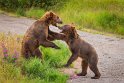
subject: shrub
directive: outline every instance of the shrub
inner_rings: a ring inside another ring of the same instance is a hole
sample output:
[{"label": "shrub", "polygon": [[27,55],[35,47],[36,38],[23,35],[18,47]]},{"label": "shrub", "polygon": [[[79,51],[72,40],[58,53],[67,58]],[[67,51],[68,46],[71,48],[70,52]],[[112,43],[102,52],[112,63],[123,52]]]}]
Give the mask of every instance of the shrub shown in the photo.
[{"label": "shrub", "polygon": [[24,9],[20,8],[18,8],[16,12],[17,15],[21,16],[25,16],[25,12]]},{"label": "shrub", "polygon": [[42,8],[46,10],[47,9],[51,9],[51,7],[56,5],[59,4],[63,4],[64,1],[67,1],[65,0],[0,0],[0,7],[8,10],[9,9],[13,11],[15,11],[15,9],[21,8],[25,9],[23,10],[30,9],[32,7],[37,7]]},{"label": "shrub", "polygon": [[34,79],[38,78],[42,80],[45,80],[45,82],[54,82],[59,83],[57,82],[64,83],[65,83],[67,79],[67,76],[61,73],[56,69],[52,67],[50,67],[46,62],[42,62],[41,64],[41,60],[36,58],[32,58],[29,60],[24,62],[23,67],[22,68],[26,75],[32,79],[33,77],[33,79],[36,78]]},{"label": "shrub", "polygon": [[26,16],[29,17],[37,19],[41,17],[44,13],[45,11],[43,9],[37,8],[31,8],[30,10],[26,11]]},{"label": "shrub", "polygon": [[29,60],[24,62],[22,68],[22,69],[28,76],[32,76],[34,78],[40,77],[43,78],[44,77],[43,73],[45,70],[45,68],[46,70],[48,66],[43,66],[43,64],[41,64],[41,60],[36,58],[33,59],[33,58]]}]

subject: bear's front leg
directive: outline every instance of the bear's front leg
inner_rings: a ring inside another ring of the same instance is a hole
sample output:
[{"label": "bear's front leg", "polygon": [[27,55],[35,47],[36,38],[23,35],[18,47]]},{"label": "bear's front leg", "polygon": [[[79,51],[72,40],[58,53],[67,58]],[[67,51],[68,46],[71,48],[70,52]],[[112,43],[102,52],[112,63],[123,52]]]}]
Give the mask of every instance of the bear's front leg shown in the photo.
[{"label": "bear's front leg", "polygon": [[76,60],[78,57],[77,53],[73,53],[75,54],[72,54],[70,58],[67,63],[67,64],[64,65],[64,67],[68,67],[71,63],[72,65],[72,62]]},{"label": "bear's front leg", "polygon": [[60,47],[59,47],[52,42],[48,41],[50,40],[46,40],[41,42],[40,41],[40,45],[44,46],[45,47],[51,47],[56,49],[60,49]]}]

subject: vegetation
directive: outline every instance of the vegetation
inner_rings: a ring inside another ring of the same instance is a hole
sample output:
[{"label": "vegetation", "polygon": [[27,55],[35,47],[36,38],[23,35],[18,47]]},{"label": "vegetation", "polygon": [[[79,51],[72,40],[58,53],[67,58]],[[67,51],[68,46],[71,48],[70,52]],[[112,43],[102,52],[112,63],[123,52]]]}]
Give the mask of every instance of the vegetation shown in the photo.
[{"label": "vegetation", "polygon": [[13,0],[15,1],[11,0],[1,0],[0,3],[0,7],[2,7],[2,9],[7,9],[8,11],[8,9],[12,11],[15,11],[15,9],[21,8],[25,10],[31,8],[31,7],[35,7],[44,8],[46,10],[51,9],[51,6],[53,8],[58,5],[62,5],[64,1],[67,1],[65,0],[60,0],[62,1],[58,0]]},{"label": "vegetation", "polygon": [[66,62],[69,57],[70,53],[70,52],[67,46],[64,42],[58,41],[53,41],[62,49],[57,50],[52,48],[46,48],[41,46],[40,49],[42,50],[43,54],[43,60],[41,60],[37,58],[33,58],[33,57],[28,60],[23,59],[20,54],[20,52],[22,36],[10,34],[11,33],[6,34],[2,33],[0,33],[0,45],[1,43],[0,50],[0,71],[0,82],[3,83],[9,83],[11,82],[16,83],[14,82],[24,83],[28,82],[35,83],[33,82],[40,83],[66,83],[68,76],[59,71],[61,68]]},{"label": "vegetation", "polygon": [[108,32],[117,34],[124,35],[124,17],[123,13],[124,7],[124,1],[122,0],[77,0],[79,1],[75,0],[70,0],[59,12],[61,17],[62,17],[65,23],[69,23],[71,22],[75,23],[78,27],[78,29],[84,29],[82,28],[90,29],[94,29],[100,31]]},{"label": "vegetation", "polygon": [[59,15],[63,20],[65,24],[69,23],[73,23],[72,22],[76,24],[77,28],[78,29],[82,30],[87,29],[91,29],[100,31],[105,32],[113,33],[115,34],[124,35],[124,14],[123,16],[124,10],[124,0],[77,0],[43,0],[45,1],[39,0],[19,0],[1,0],[0,3],[1,8],[8,11],[12,11],[17,13],[17,15],[19,15],[33,18],[37,19],[41,17],[44,13],[44,12],[48,10],[52,10],[59,14]]},{"label": "vegetation", "polygon": [[[51,10],[52,10],[57,13],[61,17],[65,24],[71,23],[75,23],[77,27],[76,28],[81,30],[90,29],[105,32],[117,34],[122,35],[124,35],[124,14],[123,16],[124,10],[124,0],[0,0],[0,13],[5,13],[2,11],[5,11],[15,13],[19,16],[24,16],[37,19],[41,17],[46,11]],[[65,64],[70,54],[66,44],[62,42],[55,41],[56,44],[61,48],[60,50],[56,50],[51,48],[46,48],[41,46],[39,49],[41,49],[43,53],[43,59],[42,61],[36,58],[32,58],[28,60],[26,60],[22,58],[20,53],[22,36],[18,35],[13,35],[10,33],[6,34],[2,33],[0,33],[0,46],[1,44],[0,51],[0,83],[8,83],[13,82],[11,83],[18,82],[25,83],[29,82],[34,83],[34,82],[39,83],[65,83],[68,78],[69,77],[58,70],[61,69],[62,65]]]}]

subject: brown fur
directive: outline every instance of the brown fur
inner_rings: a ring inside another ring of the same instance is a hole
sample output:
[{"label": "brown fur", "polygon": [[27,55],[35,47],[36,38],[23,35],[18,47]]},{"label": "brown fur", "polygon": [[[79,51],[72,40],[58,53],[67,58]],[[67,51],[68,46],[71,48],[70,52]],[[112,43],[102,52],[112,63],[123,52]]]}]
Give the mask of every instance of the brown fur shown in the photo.
[{"label": "brown fur", "polygon": [[[42,18],[33,23],[33,24],[27,31],[24,36],[22,43],[22,48],[21,52],[24,57],[27,58],[31,57],[32,56],[36,56],[40,58],[42,58],[42,54],[39,49],[40,44],[41,45],[45,47],[51,47],[57,49],[58,49],[60,48],[53,43],[49,41],[52,40],[54,40],[53,36],[57,39],[61,38],[64,36],[58,33],[53,32],[49,30],[49,25],[51,24],[55,26],[58,26],[55,24],[60,23],[62,23],[61,19],[55,14],[52,12],[48,12],[44,14]],[[49,39],[51,40],[48,40]]]},{"label": "brown fur", "polygon": [[80,38],[77,33],[74,26],[70,25],[65,25],[61,27],[62,31],[61,33],[63,33],[67,36],[66,37],[64,40],[69,46],[69,47],[72,53],[72,55],[65,66],[66,67],[67,67],[74,61],[79,57],[82,58],[82,72],[76,75],[80,76],[84,76],[88,73],[87,72],[88,65],[90,69],[94,72],[95,76],[93,77],[92,78],[92,79],[96,79],[100,78],[101,75],[97,67],[98,59],[97,53],[96,52],[94,48],[88,43]]}]

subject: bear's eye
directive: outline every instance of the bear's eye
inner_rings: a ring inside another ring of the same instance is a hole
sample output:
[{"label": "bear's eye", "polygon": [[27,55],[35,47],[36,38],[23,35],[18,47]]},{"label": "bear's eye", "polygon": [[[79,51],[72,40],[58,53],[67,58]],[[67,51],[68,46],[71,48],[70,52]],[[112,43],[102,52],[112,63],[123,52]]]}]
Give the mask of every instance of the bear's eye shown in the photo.
[{"label": "bear's eye", "polygon": [[58,15],[57,18],[58,19],[59,19]]}]

